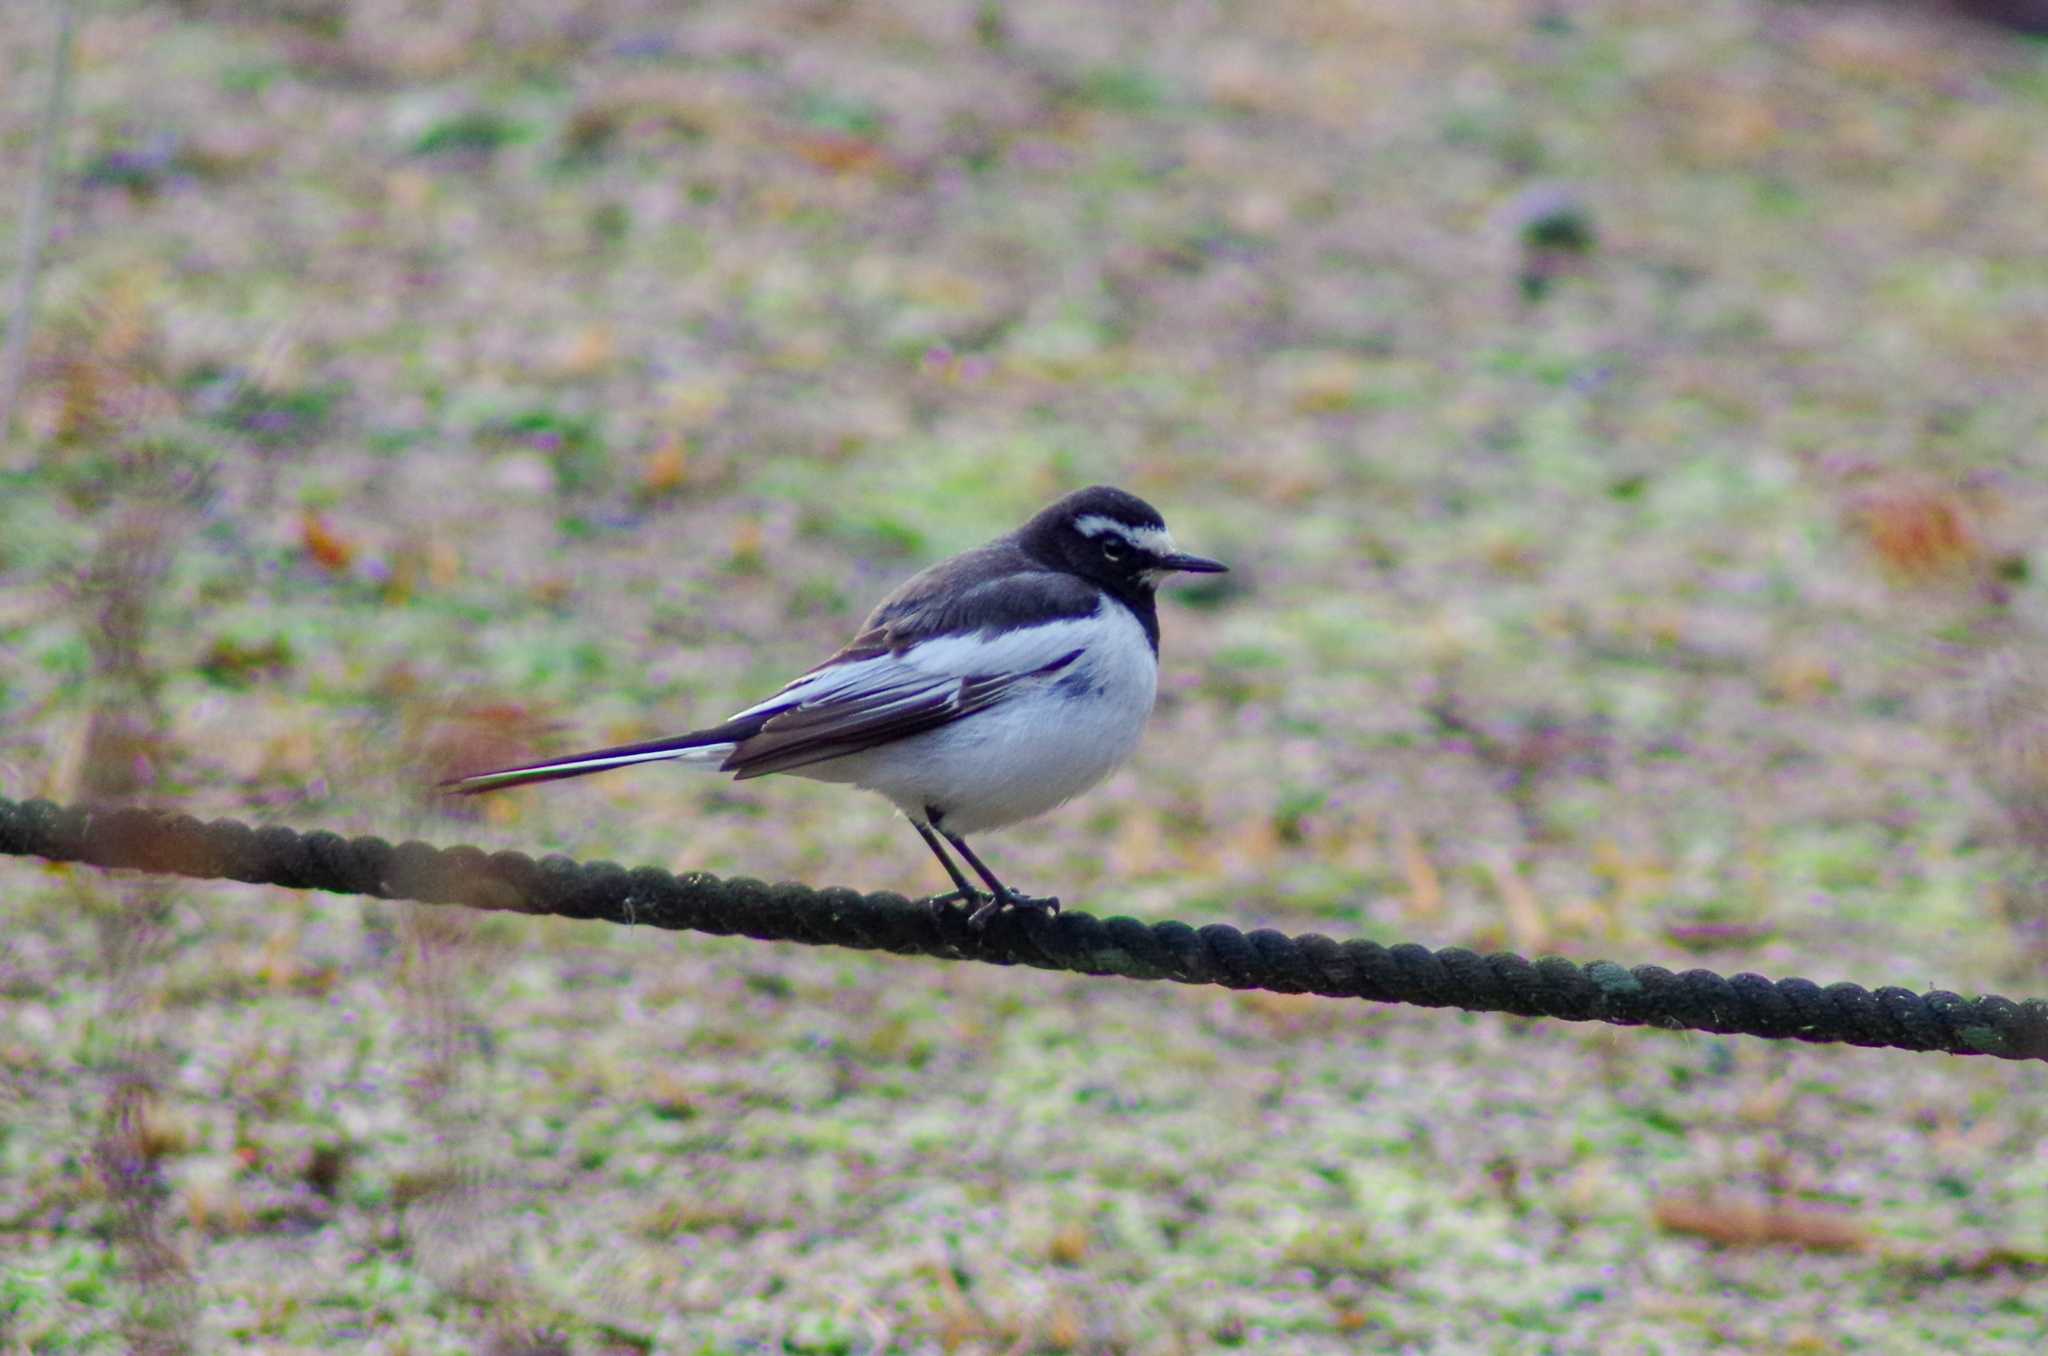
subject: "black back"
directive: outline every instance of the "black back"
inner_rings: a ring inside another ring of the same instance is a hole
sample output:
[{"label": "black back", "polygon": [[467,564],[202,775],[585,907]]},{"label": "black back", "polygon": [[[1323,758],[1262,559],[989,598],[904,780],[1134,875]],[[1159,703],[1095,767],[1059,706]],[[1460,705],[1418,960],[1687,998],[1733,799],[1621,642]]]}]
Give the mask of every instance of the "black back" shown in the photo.
[{"label": "black back", "polygon": [[876,606],[853,641],[825,663],[833,664],[900,652],[925,639],[1081,618],[1094,613],[1103,591],[1136,616],[1156,654],[1159,636],[1153,579],[1144,573],[1157,562],[1116,533],[1086,537],[1074,524],[1094,516],[1138,530],[1163,530],[1161,514],[1142,500],[1114,487],[1098,486],[1071,493],[1039,512],[1017,531],[938,563],[912,577]]}]

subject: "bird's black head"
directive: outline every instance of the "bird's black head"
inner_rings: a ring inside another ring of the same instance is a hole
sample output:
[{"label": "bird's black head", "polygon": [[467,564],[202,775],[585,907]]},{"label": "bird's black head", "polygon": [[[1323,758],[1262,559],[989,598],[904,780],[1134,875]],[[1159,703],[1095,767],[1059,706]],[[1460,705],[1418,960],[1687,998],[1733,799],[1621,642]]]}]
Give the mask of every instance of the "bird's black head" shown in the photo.
[{"label": "bird's black head", "polygon": [[1114,487],[1095,486],[1069,494],[1040,511],[1018,533],[1018,542],[1028,554],[1049,567],[1077,574],[1122,595],[1150,595],[1165,576],[1177,572],[1217,573],[1227,570],[1222,563],[1178,551],[1158,511],[1137,497]]}]

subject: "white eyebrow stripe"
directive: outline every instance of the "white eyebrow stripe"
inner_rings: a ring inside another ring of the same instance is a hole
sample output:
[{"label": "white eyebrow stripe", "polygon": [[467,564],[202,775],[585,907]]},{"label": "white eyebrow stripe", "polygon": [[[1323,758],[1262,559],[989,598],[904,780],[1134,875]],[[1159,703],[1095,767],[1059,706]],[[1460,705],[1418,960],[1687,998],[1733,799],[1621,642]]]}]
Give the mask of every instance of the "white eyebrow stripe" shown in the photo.
[{"label": "white eyebrow stripe", "polygon": [[1135,527],[1104,515],[1089,514],[1077,518],[1074,523],[1075,530],[1082,535],[1091,538],[1113,533],[1138,549],[1156,555],[1167,555],[1175,553],[1177,548],[1171,535],[1164,527]]},{"label": "white eyebrow stripe", "polygon": [[1170,533],[1164,528],[1138,528],[1133,534],[1134,541],[1141,548],[1153,554],[1163,556],[1176,553],[1177,547]]}]

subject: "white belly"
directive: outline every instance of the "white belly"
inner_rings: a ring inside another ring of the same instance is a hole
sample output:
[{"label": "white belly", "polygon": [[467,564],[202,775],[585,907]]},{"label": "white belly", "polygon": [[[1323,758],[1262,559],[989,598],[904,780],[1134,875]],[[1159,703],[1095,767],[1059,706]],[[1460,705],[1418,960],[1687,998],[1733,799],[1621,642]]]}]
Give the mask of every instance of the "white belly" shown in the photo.
[{"label": "white belly", "polygon": [[937,729],[861,753],[793,770],[792,775],[853,784],[879,792],[917,821],[936,811],[949,831],[963,835],[1015,823],[1050,810],[1099,783],[1133,753],[1156,696],[1157,663],[1138,621],[1120,606],[1109,603],[1092,623],[1096,633],[1079,659],[1061,671],[1016,690],[994,706]]}]

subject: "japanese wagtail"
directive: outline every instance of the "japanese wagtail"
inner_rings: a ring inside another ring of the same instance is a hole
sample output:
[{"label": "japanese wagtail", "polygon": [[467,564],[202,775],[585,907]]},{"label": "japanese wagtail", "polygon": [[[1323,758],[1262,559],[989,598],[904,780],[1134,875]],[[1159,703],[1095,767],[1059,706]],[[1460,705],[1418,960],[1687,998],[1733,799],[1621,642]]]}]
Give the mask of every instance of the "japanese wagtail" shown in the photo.
[{"label": "japanese wagtail", "polygon": [[[478,793],[664,760],[710,765],[743,779],[779,772],[875,790],[893,802],[916,828],[958,889],[933,903],[963,902],[980,928],[1005,907],[1058,911],[1057,898],[1025,896],[1002,883],[962,836],[1013,824],[1052,809],[1102,781],[1132,753],[1155,701],[1159,633],[1154,591],[1171,573],[1222,573],[1226,565],[1178,550],[1157,509],[1123,490],[1099,485],[1072,493],[1045,508],[1012,533],[927,568],[881,601],[846,647],[769,698],[705,730],[454,779],[443,785],[459,793]],[[945,848],[949,843],[989,888],[978,890]]]}]

